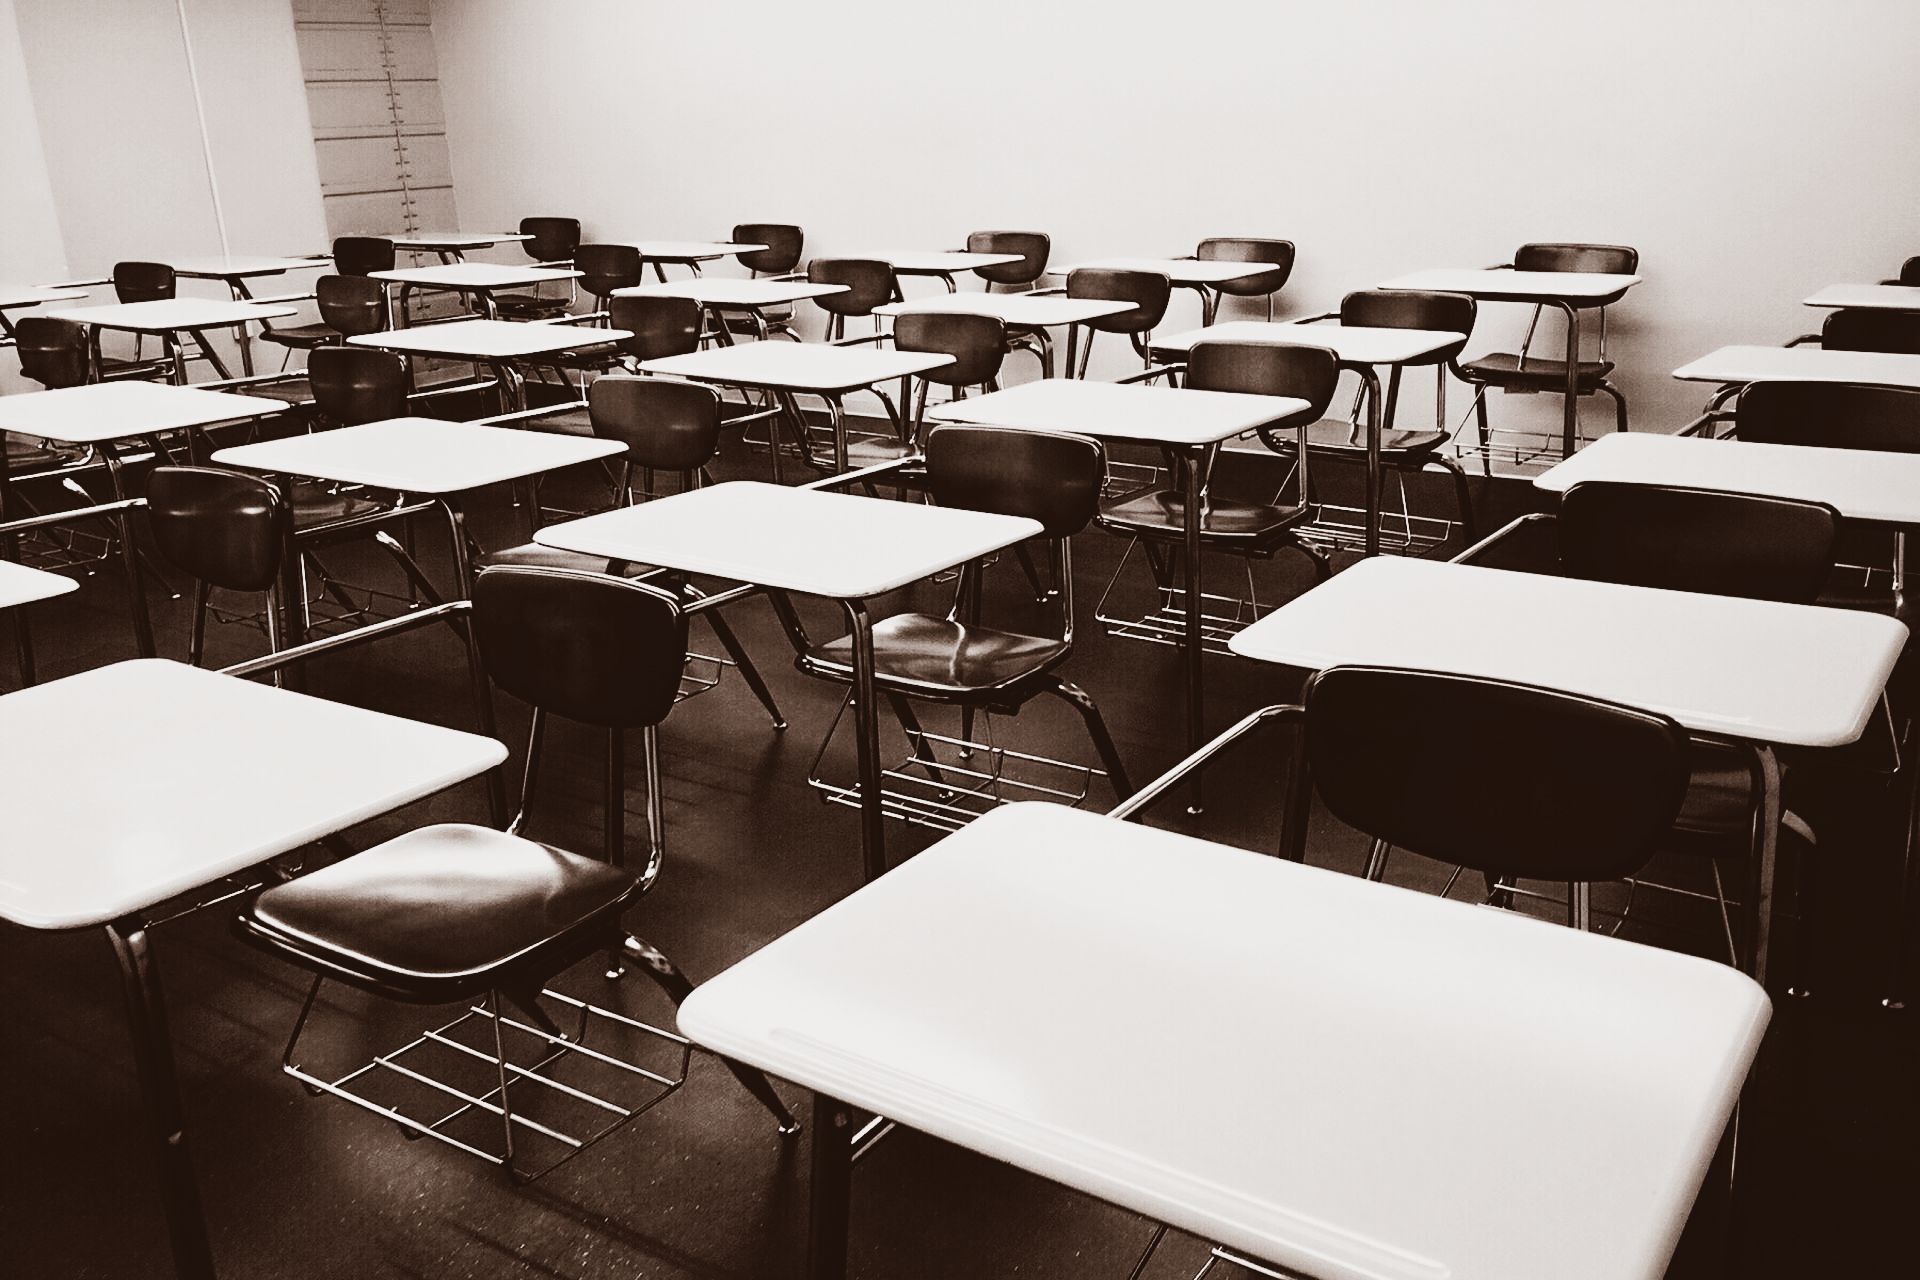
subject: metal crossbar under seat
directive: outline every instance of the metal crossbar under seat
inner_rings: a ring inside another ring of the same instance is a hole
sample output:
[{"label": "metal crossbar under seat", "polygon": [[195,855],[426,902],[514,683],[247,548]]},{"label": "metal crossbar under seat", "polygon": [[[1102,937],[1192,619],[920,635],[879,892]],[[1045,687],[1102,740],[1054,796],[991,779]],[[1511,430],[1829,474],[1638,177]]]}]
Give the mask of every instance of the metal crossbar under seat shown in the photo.
[{"label": "metal crossbar under seat", "polygon": [[[1094,617],[1107,635],[1174,647],[1184,645],[1187,591],[1178,578],[1175,552],[1155,547],[1150,541],[1136,538],[1129,543],[1096,605]],[[1258,601],[1252,569],[1252,559],[1243,559],[1247,594],[1240,596],[1201,591],[1201,651],[1227,654],[1230,638],[1278,606]],[[1140,614],[1120,613],[1110,603],[1136,548],[1146,557],[1154,580],[1152,604]]]}]

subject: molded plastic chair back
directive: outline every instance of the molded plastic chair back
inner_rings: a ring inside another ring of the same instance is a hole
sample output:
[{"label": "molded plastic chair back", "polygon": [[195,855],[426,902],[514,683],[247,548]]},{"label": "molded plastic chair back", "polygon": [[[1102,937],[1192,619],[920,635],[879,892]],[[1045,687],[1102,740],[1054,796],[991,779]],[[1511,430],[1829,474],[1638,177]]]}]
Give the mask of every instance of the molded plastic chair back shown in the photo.
[{"label": "molded plastic chair back", "polygon": [[1920,452],[1920,390],[1845,383],[1815,382],[1765,382],[1748,385],[1740,394],[1736,411],[1737,437],[1752,442],[1904,452]]},{"label": "molded plastic chair back", "polygon": [[1514,255],[1513,268],[1524,271],[1632,274],[1638,269],[1638,253],[1636,248],[1624,246],[1565,243],[1530,243],[1521,246]]},{"label": "molded plastic chair back", "polygon": [[336,272],[343,276],[365,276],[375,271],[387,271],[395,268],[396,254],[394,242],[389,238],[368,236],[343,236],[333,240],[332,251]]},{"label": "molded plastic chair back", "polygon": [[561,217],[531,217],[520,220],[519,232],[533,238],[520,243],[529,257],[542,262],[570,260],[581,243],[581,225],[578,219]]},{"label": "molded plastic chair back", "polygon": [[292,529],[292,508],[278,487],[257,475],[218,468],[168,465],[155,468],[148,477],[146,496],[149,525],[160,555],[175,567],[208,585],[234,591],[262,592],[275,584]]},{"label": "molded plastic chair back", "polygon": [[175,298],[176,294],[176,279],[173,267],[163,263],[138,261],[117,262],[112,271],[112,283],[118,302],[133,303]]},{"label": "molded plastic chair back", "polygon": [[850,317],[870,316],[875,308],[893,300],[897,292],[893,268],[889,263],[879,260],[847,258],[814,259],[808,266],[808,281],[817,284],[838,284],[848,286],[848,292],[818,297],[814,301],[823,309],[832,314]]},{"label": "molded plastic chair back", "polygon": [[927,381],[958,387],[985,385],[998,376],[1007,348],[1007,326],[997,317],[973,313],[906,313],[896,317],[893,331],[895,348],[904,351],[953,355],[954,363],[919,374]]},{"label": "molded plastic chair back", "polygon": [[639,249],[632,245],[591,243],[578,245],[571,255],[575,268],[583,273],[578,282],[580,288],[602,299],[609,298],[614,289],[634,287],[641,282],[643,262]]},{"label": "molded plastic chair back", "polygon": [[614,328],[630,331],[634,336],[616,344],[622,353],[643,361],[691,353],[698,350],[702,323],[702,307],[695,299],[680,297],[643,296],[612,298],[609,305],[609,323]]},{"label": "molded plastic chair back", "polygon": [[407,374],[404,360],[396,353],[363,347],[342,346],[317,348],[310,354],[307,373],[317,412],[338,425],[356,425],[405,415],[407,411]]},{"label": "molded plastic chair back", "polygon": [[1804,604],[1814,603],[1833,568],[1839,513],[1825,504],[1750,494],[1645,484],[1589,482],[1574,485],[1563,495],[1557,521],[1563,570],[1568,576],[1647,587]]},{"label": "molded plastic chair back", "polygon": [[1096,514],[1105,473],[1105,452],[1097,441],[1081,436],[985,426],[950,424],[936,427],[927,438],[925,452],[928,489],[939,505],[1034,519],[1042,524],[1047,537],[1062,538],[1081,532]]},{"label": "molded plastic chair back", "polygon": [[325,275],[316,280],[316,298],[321,320],[346,337],[378,332],[385,328],[386,310],[384,291],[380,282],[356,275]]},{"label": "molded plastic chair back", "polygon": [[1666,717],[1563,692],[1465,676],[1355,666],[1324,669],[1302,691],[1306,709],[1305,748],[1312,779],[1329,811],[1343,823],[1421,855],[1491,873],[1572,882],[1617,879],[1634,873],[1646,863],[1678,814],[1690,772],[1686,733]]},{"label": "molded plastic chair back", "polygon": [[1203,339],[1189,350],[1185,385],[1191,389],[1293,397],[1308,401],[1316,418],[1324,415],[1338,385],[1339,359],[1331,349],[1309,345]]},{"label": "molded plastic chair back", "polygon": [[718,449],[722,417],[720,395],[710,387],[662,378],[607,376],[593,381],[588,392],[589,415],[595,435],[627,444],[627,452],[622,461],[637,466],[673,471],[695,471],[710,461]]},{"label": "molded plastic chair back", "polygon": [[1022,255],[1020,262],[975,268],[974,273],[992,284],[1023,286],[1032,284],[1044,274],[1050,255],[1050,236],[1045,233],[1025,231],[990,230],[973,232],[968,237],[966,246],[967,252]]},{"label": "molded plastic chair back", "polygon": [[622,729],[658,724],[673,708],[686,656],[687,621],[676,598],[655,586],[599,573],[520,566],[500,566],[483,569],[474,582],[473,618],[483,665],[496,686],[535,707],[585,724]]},{"label": "molded plastic chair back", "polygon": [[1350,293],[1341,301],[1340,323],[1351,326],[1412,329],[1458,333],[1462,342],[1406,363],[1412,365],[1441,363],[1459,354],[1472,330],[1477,317],[1477,300],[1466,294],[1416,290],[1364,290]]},{"label": "molded plastic chair back", "polygon": [[1821,332],[1821,345],[1823,349],[1911,354],[1920,354],[1920,313],[1861,308],[1843,308],[1830,313],[1823,324]]},{"label": "molded plastic chair back", "polygon": [[85,384],[90,375],[88,328],[77,322],[44,316],[26,316],[15,322],[16,352],[22,374],[50,389],[65,388]]},{"label": "molded plastic chair back", "polygon": [[1065,284],[1068,297],[1132,302],[1131,310],[1087,321],[1090,328],[1104,332],[1140,335],[1151,331],[1163,319],[1171,294],[1171,284],[1166,276],[1151,272],[1104,268],[1083,268],[1070,273]]},{"label": "molded plastic chair back", "polygon": [[1902,265],[1897,278],[1897,283],[1906,286],[1920,286],[1920,256],[1914,256],[1906,259]]},{"label": "molded plastic chair back", "polygon": [[765,249],[740,253],[737,257],[740,263],[755,273],[777,275],[795,271],[803,252],[804,232],[799,226],[788,224],[738,224],[733,228],[732,239],[734,243],[755,243],[767,245]]},{"label": "molded plastic chair back", "polygon": [[1277,292],[1287,283],[1295,262],[1296,252],[1294,242],[1285,240],[1237,237],[1208,237],[1199,243],[1195,256],[1201,260],[1275,264],[1273,270],[1233,280],[1219,282],[1215,287],[1223,294],[1245,297],[1259,297]]}]

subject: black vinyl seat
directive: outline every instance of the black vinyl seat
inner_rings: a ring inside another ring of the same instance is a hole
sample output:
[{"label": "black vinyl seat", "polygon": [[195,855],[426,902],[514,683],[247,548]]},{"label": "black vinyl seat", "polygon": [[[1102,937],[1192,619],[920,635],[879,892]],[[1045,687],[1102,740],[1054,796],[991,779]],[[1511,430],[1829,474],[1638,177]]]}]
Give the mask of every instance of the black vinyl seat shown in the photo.
[{"label": "black vinyl seat", "polygon": [[880,260],[847,258],[816,258],[807,265],[807,280],[814,284],[834,284],[847,286],[847,292],[820,296],[813,301],[828,314],[827,341],[839,341],[845,337],[845,323],[848,318],[873,317],[876,334],[880,331],[874,309],[901,297],[892,264]]},{"label": "black vinyl seat", "polygon": [[1082,268],[1069,273],[1064,288],[1070,298],[1121,301],[1133,304],[1129,310],[1085,321],[1087,336],[1082,346],[1078,370],[1069,372],[1071,376],[1085,378],[1096,333],[1124,334],[1147,369],[1153,366],[1149,335],[1165,316],[1171,293],[1169,278],[1159,273],[1109,268]]},{"label": "black vinyl seat", "polygon": [[[581,223],[575,218],[541,216],[520,219],[519,232],[532,237],[520,243],[524,253],[536,263],[545,266],[564,266],[572,264],[582,238]],[[493,298],[494,311],[502,319],[528,320],[553,318],[565,313],[572,298],[572,290],[565,296],[543,294],[537,286],[531,292],[495,294]]]},{"label": "black vinyl seat", "polygon": [[380,283],[362,276],[332,274],[319,277],[315,283],[315,301],[320,314],[319,322],[305,325],[265,329],[260,336],[263,340],[294,349],[310,350],[323,346],[339,345],[348,337],[378,332],[385,328],[385,295]]},{"label": "black vinyl seat", "polygon": [[393,240],[383,237],[354,235],[338,237],[332,242],[332,254],[336,273],[343,276],[366,276],[375,271],[390,271],[396,267],[396,249]]},{"label": "black vinyl seat", "polygon": [[1197,260],[1273,264],[1271,269],[1238,279],[1219,282],[1213,286],[1221,295],[1251,298],[1264,297],[1266,301],[1266,318],[1272,321],[1274,314],[1274,298],[1289,280],[1296,258],[1296,248],[1293,242],[1285,240],[1242,237],[1208,237],[1199,243],[1194,256]]},{"label": "black vinyl seat", "polygon": [[1029,288],[1045,274],[1050,256],[1051,241],[1049,235],[1041,232],[1010,230],[985,230],[969,233],[965,246],[967,253],[1020,254],[1020,261],[975,268],[974,273],[985,281],[988,292],[1002,286],[1016,291]]},{"label": "black vinyl seat", "polygon": [[[739,253],[736,259],[751,272],[752,277],[795,278],[804,249],[804,230],[795,224],[743,223],[734,225],[731,238],[734,243],[764,244],[767,248]],[[760,337],[784,336],[794,341],[802,340],[793,326],[794,312],[791,307],[762,309],[757,316],[735,312],[722,313],[720,319],[730,332],[751,334]]]}]

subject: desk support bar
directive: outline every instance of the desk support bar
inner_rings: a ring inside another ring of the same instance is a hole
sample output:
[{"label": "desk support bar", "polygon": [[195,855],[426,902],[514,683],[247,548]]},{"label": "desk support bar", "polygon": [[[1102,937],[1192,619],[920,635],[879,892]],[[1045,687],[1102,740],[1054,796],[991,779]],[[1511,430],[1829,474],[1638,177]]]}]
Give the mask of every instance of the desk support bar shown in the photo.
[{"label": "desk support bar", "polygon": [[1122,803],[1107,812],[1106,816],[1123,820],[1132,819],[1210,761],[1216,755],[1265,723],[1275,720],[1298,721],[1304,714],[1304,707],[1296,704],[1276,704],[1254,711],[1176,764],[1172,769],[1145,785]]},{"label": "desk support bar", "polygon": [[244,677],[275,671],[320,655],[366,643],[471,611],[471,601],[457,600],[440,604],[234,664],[221,669],[221,674]]}]

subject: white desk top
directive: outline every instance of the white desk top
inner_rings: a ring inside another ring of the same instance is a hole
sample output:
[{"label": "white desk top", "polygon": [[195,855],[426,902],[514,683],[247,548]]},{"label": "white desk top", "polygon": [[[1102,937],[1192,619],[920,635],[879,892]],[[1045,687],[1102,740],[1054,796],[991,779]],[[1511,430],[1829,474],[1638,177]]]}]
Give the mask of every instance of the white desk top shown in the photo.
[{"label": "white desk top", "polygon": [[1104,440],[1140,441],[1185,446],[1214,444],[1242,434],[1264,424],[1308,409],[1308,402],[1295,398],[1056,378],[1037,381],[939,406],[928,411],[930,420],[1081,434]]},{"label": "white desk top", "polygon": [[589,555],[659,566],[836,599],[861,599],[876,596],[1039,534],[1044,527],[1030,519],[753,482],[729,482],[546,527],[534,535],[540,544]]},{"label": "white desk top", "polygon": [[332,269],[331,258],[321,257],[207,256],[167,259],[177,275],[182,277],[231,280],[276,275],[298,269]]},{"label": "white desk top", "polygon": [[1022,255],[1017,254],[958,251],[885,250],[881,251],[849,253],[835,256],[888,262],[898,275],[942,275],[1022,261]]},{"label": "white desk top", "polygon": [[1345,664],[1373,664],[1496,678],[1578,693],[1667,715],[1688,729],[1783,745],[1822,747],[1849,744],[1862,733],[1909,632],[1890,617],[1860,612],[1629,586],[1399,557],[1366,559],[1290,601],[1231,638],[1230,649],[1241,656],[1314,670]]},{"label": "white desk top", "polygon": [[849,286],[834,284],[816,284],[803,281],[789,281],[711,277],[697,277],[689,279],[639,285],[613,290],[614,297],[670,297],[689,298],[708,306],[750,309],[780,305],[849,291]]},{"label": "white desk top", "polygon": [[0,610],[51,598],[75,591],[78,584],[71,578],[0,559]]},{"label": "white desk top", "polygon": [[0,283],[0,310],[31,307],[49,303],[78,300],[89,296],[88,291],[83,289],[47,286],[18,285]]},{"label": "white desk top", "polygon": [[1803,305],[1820,308],[1859,308],[1910,311],[1920,311],[1920,287],[1877,284],[1835,284],[1822,289],[1803,301]]},{"label": "white desk top", "polygon": [[579,270],[476,262],[457,262],[421,267],[369,272],[371,278],[388,282],[443,289],[468,289],[480,291],[534,286],[539,284],[579,278],[582,274]]},{"label": "white desk top", "polygon": [[643,239],[616,239],[605,242],[631,245],[637,249],[645,260],[679,263],[691,263],[721,259],[738,253],[764,250],[770,246],[757,243]]},{"label": "white desk top", "polygon": [[1827,503],[1849,519],[1920,525],[1920,454],[1820,448],[1632,432],[1608,434],[1535,478],[1535,487],[1558,494],[1585,480],[1673,485],[1747,493]]},{"label": "white desk top", "polygon": [[0,430],[71,444],[94,444],[143,435],[269,415],[288,409],[288,403],[279,400],[144,381],[126,380],[0,396]]},{"label": "white desk top", "polygon": [[1660,1280],[1771,1014],[1756,983],[1728,966],[1434,897],[1049,804],[997,808],[700,986],[679,1011],[680,1030],[704,1046],[904,1124],[1319,1280]]},{"label": "white desk top", "polygon": [[727,346],[645,362],[641,369],[716,384],[812,392],[846,392],[920,373],[954,362],[949,355],[876,349],[870,346],[842,347],[816,343],[756,342]]},{"label": "white desk top", "polygon": [[1829,350],[1814,346],[1786,347],[1750,345],[1724,346],[1673,371],[1675,379],[1719,383],[1739,384],[1764,381],[1829,381],[1920,388],[1920,355],[1912,354]]},{"label": "white desk top", "polygon": [[7,814],[8,838],[0,847],[0,917],[31,928],[66,929],[100,924],[140,910],[477,775],[505,759],[505,747],[492,740],[151,658],[106,666],[0,697],[0,812]]},{"label": "white desk top", "polygon": [[470,319],[353,336],[348,343],[401,352],[449,356],[457,358],[500,359],[523,358],[608,344],[632,337],[631,331],[587,326]]},{"label": "white desk top", "polygon": [[1461,342],[1463,335],[1450,332],[1346,325],[1330,321],[1313,323],[1245,321],[1227,322],[1152,338],[1151,345],[1157,351],[1185,354],[1198,342],[1206,340],[1300,344],[1330,348],[1344,363],[1388,366],[1424,357]]},{"label": "white desk top", "polygon": [[451,494],[534,475],[625,452],[626,445],[613,440],[413,417],[405,417],[223,449],[213,454],[212,462],[258,471],[369,486],[417,494]]},{"label": "white desk top", "polygon": [[1486,301],[1561,301],[1592,304],[1615,298],[1642,281],[1640,276],[1630,274],[1520,271],[1504,268],[1444,268],[1419,271],[1381,282],[1377,288],[1426,290],[1464,293]]},{"label": "white desk top", "polygon": [[1241,279],[1276,269],[1276,264],[1260,262],[1242,262],[1185,258],[1111,257],[1087,260],[1049,269],[1050,274],[1066,274],[1085,268],[1134,270],[1164,275],[1176,286],[1207,286]]},{"label": "white desk top", "polygon": [[450,251],[490,247],[497,244],[526,242],[534,238],[531,234],[502,232],[476,233],[452,232],[425,232],[391,238],[396,248],[432,251],[443,250]]},{"label": "white desk top", "polygon": [[199,298],[175,298],[133,303],[114,303],[49,311],[47,315],[109,329],[148,333],[159,333],[225,327],[294,315],[298,309],[292,306]]},{"label": "white desk top", "polygon": [[909,313],[962,313],[994,316],[1013,327],[1030,329],[1080,323],[1130,310],[1135,304],[1122,301],[1071,298],[1058,294],[968,292],[934,295],[876,307],[876,314],[893,317]]}]

